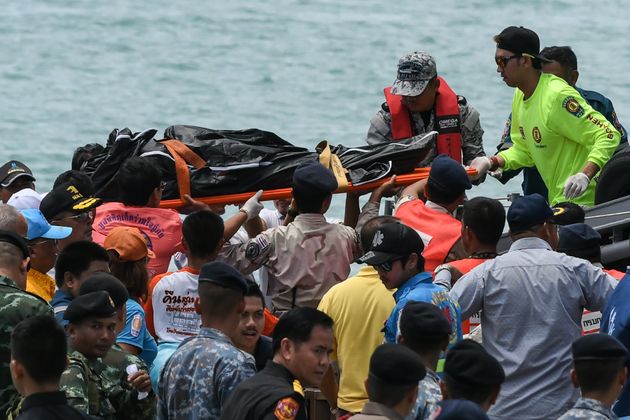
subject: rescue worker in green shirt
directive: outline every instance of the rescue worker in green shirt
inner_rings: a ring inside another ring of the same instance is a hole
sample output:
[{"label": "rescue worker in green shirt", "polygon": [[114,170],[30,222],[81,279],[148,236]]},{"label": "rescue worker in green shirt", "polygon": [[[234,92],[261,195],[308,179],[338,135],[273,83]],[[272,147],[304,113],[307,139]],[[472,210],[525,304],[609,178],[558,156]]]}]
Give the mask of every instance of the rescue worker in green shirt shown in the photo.
[{"label": "rescue worker in green shirt", "polygon": [[510,26],[494,38],[497,45],[495,56],[498,71],[507,85],[516,88],[513,99],[511,135],[514,146],[491,157],[477,157],[469,165],[478,171],[477,177],[503,169],[513,169],[536,166],[548,190],[548,200],[552,205],[567,200],[581,205],[592,206],[594,202],[595,183],[592,179],[613,154],[620,141],[620,133],[602,114],[594,110],[582,96],[562,79],[541,71],[541,63],[547,60],[539,54],[539,39],[535,32],[527,28]]}]

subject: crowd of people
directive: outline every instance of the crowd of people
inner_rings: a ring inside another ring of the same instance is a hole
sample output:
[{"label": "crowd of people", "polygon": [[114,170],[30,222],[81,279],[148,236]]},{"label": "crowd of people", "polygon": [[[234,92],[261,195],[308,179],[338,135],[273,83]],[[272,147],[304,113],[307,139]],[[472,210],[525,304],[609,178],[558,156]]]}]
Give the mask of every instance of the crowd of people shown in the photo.
[{"label": "crowd of people", "polygon": [[[394,175],[373,191],[361,209],[359,193],[347,192],[344,223],[331,223],[325,216],[339,183],[331,171],[317,162],[303,163],[292,173],[292,200],[274,200],[274,209],[265,209],[257,192],[224,220],[225,207],[207,205],[188,196],[181,211],[161,208],[163,173],[142,156],[125,160],[116,175],[117,201],[102,202],[81,165],[101,149],[92,146],[76,149],[71,169],[59,175],[47,194],[37,192],[34,175],[26,164],[13,160],[0,167],[0,378],[0,415],[12,419],[306,419],[318,412],[313,394],[322,393],[334,419],[613,419],[630,415],[630,386],[627,381],[630,309],[625,273],[602,265],[599,234],[585,223],[584,206],[593,205],[595,176],[627,136],[608,99],[597,93],[576,88],[578,62],[569,47],[540,48],[537,34],[523,27],[508,27],[495,37],[497,69],[508,86],[517,88],[505,134],[496,156],[485,156],[479,113],[438,75],[434,58],[420,51],[402,56],[394,85],[385,89],[385,104],[372,120],[366,141],[372,145],[439,132],[420,166],[431,166],[428,178],[400,188]],[[466,196],[489,175],[504,181],[525,167],[524,196],[514,199],[507,212],[497,199]],[[504,254],[497,253],[506,222],[512,244]],[[394,215],[380,214],[384,197],[396,197]],[[352,277],[352,263],[362,264]]]}]

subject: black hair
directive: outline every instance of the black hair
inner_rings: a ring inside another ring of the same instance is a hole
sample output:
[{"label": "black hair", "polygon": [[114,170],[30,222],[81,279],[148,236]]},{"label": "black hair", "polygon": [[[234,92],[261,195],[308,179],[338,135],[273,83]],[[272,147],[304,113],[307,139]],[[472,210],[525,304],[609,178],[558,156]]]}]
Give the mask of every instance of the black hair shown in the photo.
[{"label": "black hair", "polygon": [[22,364],[31,378],[40,383],[58,383],[62,374],[66,368],[67,352],[67,341],[65,333],[54,317],[43,315],[38,315],[26,319],[18,323],[11,334],[10,350],[12,358]]},{"label": "black hair", "polygon": [[463,194],[464,190],[448,190],[442,189],[430,182],[427,182],[425,189],[429,200],[437,204],[448,204],[452,203],[456,200]]},{"label": "black hair", "polygon": [[402,344],[409,348],[421,356],[439,353],[443,350],[444,346],[448,344],[449,340],[449,335],[447,334],[443,336],[433,337],[428,337],[417,334],[413,330],[403,331],[402,324],[400,333],[403,338]]},{"label": "black hair", "polygon": [[208,210],[200,210],[190,214],[183,220],[182,233],[188,249],[193,256],[200,258],[206,258],[212,255],[220,244],[223,239],[224,231],[224,223],[221,217],[214,213]]},{"label": "black hair", "polygon": [[616,378],[620,371],[624,369],[624,358],[612,358],[608,359],[586,360],[580,360],[574,361],[574,366],[579,384],[582,393],[587,392],[608,391],[616,380]]},{"label": "black hair", "polygon": [[382,225],[390,223],[398,223],[399,219],[393,216],[386,215],[382,216],[377,216],[370,219],[364,224],[361,230],[360,235],[360,241],[361,247],[364,253],[369,251],[371,249],[374,236],[376,232]]},{"label": "black hair", "polygon": [[459,382],[444,372],[443,375],[443,379],[447,389],[449,399],[461,399],[473,401],[479,405],[483,405],[492,395],[500,390],[501,386],[499,385],[481,385],[477,384],[473,385],[466,384]]},{"label": "black hair", "polygon": [[555,61],[559,63],[562,67],[570,71],[578,69],[577,57],[573,51],[569,46],[552,46],[550,47],[545,47],[540,53],[541,56],[549,60]]},{"label": "black hair", "polygon": [[310,340],[312,331],[315,326],[321,326],[327,329],[332,329],[333,325],[333,319],[323,312],[313,308],[307,307],[301,307],[290,310],[281,317],[275,327],[273,332],[272,343],[273,353],[276,354],[279,350],[281,345],[281,341],[286,338],[299,345]]},{"label": "black hair", "polygon": [[116,176],[119,187],[119,198],[125,205],[132,206],[146,206],[155,189],[160,187],[162,176],[159,170],[147,159],[140,157],[134,157],[124,162]]},{"label": "black hair", "polygon": [[331,193],[319,191],[315,189],[307,189],[297,188],[293,187],[292,192],[293,198],[300,213],[320,213],[324,202],[331,196]]},{"label": "black hair", "polygon": [[366,390],[370,401],[375,402],[390,407],[394,407],[400,403],[412,389],[418,386],[418,384],[406,385],[395,385],[383,382],[369,373],[366,384]]},{"label": "black hair", "polygon": [[86,162],[90,159],[95,156],[103,153],[105,149],[102,145],[95,143],[92,143],[79,147],[74,151],[71,163],[71,170],[81,170]]},{"label": "black hair", "polygon": [[202,315],[214,319],[224,319],[226,315],[234,311],[237,306],[243,301],[243,293],[238,290],[221,286],[210,282],[200,281],[198,285],[198,290]]},{"label": "black hair", "polygon": [[89,176],[83,172],[76,170],[69,170],[60,174],[55,180],[53,185],[53,189],[64,183],[71,182],[79,191],[83,195],[87,197],[94,196],[95,192],[94,184]]},{"label": "black hair", "polygon": [[75,277],[79,277],[81,273],[89,268],[90,264],[94,261],[100,261],[109,262],[109,257],[106,250],[102,246],[90,241],[77,241],[66,246],[58,255],[55,265],[55,280],[58,288],[62,287],[64,283],[64,274],[68,272],[72,273]]},{"label": "black hair", "polygon": [[15,193],[24,189],[29,188],[34,189],[34,182],[32,178],[24,176],[21,176],[14,180],[10,185],[6,187],[1,188],[5,188],[13,193]]},{"label": "black hair", "polygon": [[264,297],[258,285],[252,280],[246,278],[247,288],[247,289],[244,295],[246,297],[257,297],[261,299],[263,309],[265,306],[265,302]]},{"label": "black hair", "polygon": [[463,206],[464,210],[462,224],[472,230],[479,242],[485,245],[496,245],[502,235],[506,219],[506,213],[504,207],[498,200],[484,197],[477,197],[465,202]]}]

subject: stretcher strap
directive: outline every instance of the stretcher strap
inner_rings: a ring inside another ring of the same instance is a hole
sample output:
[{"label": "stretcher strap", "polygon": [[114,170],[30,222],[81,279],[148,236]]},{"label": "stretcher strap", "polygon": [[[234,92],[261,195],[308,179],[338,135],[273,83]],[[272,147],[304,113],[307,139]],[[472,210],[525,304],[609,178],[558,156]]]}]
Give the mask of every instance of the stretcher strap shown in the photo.
[{"label": "stretcher strap", "polygon": [[181,200],[185,194],[191,194],[190,173],[188,165],[192,165],[196,170],[204,167],[207,162],[186,145],[180,141],[175,139],[169,139],[160,141],[167,149],[173,158],[174,158],[178,190]]},{"label": "stretcher strap", "polygon": [[329,143],[325,140],[317,144],[316,149],[319,154],[319,163],[328,168],[333,172],[338,184],[337,192],[343,192],[347,191],[350,185],[346,175],[348,171],[343,167],[339,157],[331,152]]}]

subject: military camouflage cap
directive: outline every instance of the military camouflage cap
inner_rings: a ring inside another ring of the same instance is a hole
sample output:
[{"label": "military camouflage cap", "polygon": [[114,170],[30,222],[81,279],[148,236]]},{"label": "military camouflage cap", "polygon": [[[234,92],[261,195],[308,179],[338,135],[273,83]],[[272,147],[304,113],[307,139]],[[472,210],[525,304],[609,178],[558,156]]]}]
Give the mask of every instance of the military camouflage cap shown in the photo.
[{"label": "military camouflage cap", "polygon": [[397,77],[391,88],[391,93],[395,95],[408,96],[416,96],[421,94],[425,89],[429,81],[437,75],[436,64],[434,58],[426,52],[414,52],[399,58]]}]

